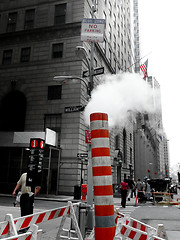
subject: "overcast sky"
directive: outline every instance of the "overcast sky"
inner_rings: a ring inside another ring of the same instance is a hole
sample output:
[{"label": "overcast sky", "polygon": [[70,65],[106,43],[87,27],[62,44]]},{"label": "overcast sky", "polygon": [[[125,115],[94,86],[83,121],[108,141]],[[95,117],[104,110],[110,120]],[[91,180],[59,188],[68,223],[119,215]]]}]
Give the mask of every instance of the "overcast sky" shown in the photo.
[{"label": "overcast sky", "polygon": [[149,62],[148,69],[148,74],[154,76],[161,86],[163,120],[164,128],[167,134],[167,138],[169,139],[170,157],[170,165],[172,166],[175,164],[180,163],[180,155],[179,151],[180,147],[180,109],[180,73],[179,75],[180,65],[179,57],[180,53],[180,0],[139,0],[139,11],[140,31],[141,53],[142,57],[150,52],[152,52],[147,57],[142,60],[141,64],[148,58]]}]

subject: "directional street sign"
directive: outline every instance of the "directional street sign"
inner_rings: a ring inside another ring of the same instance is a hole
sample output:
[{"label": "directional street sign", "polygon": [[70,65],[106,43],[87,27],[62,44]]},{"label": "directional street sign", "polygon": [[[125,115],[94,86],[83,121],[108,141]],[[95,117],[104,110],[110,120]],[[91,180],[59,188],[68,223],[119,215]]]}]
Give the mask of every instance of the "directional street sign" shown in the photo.
[{"label": "directional street sign", "polygon": [[[99,67],[101,68],[95,68],[93,74],[93,76],[98,75],[104,74],[104,67]],[[82,77],[89,77],[89,70],[85,70],[87,71],[83,71],[83,73]]]},{"label": "directional street sign", "polygon": [[87,71],[83,71],[82,77],[84,78],[85,77],[89,77],[89,70],[85,70]]},{"label": "directional street sign", "polygon": [[85,106],[79,105],[81,106],[73,106],[65,107],[64,110],[65,113],[77,112],[82,111],[84,110]]},{"label": "directional street sign", "polygon": [[104,73],[104,67],[100,67],[102,68],[98,68],[94,69],[94,75],[99,75]]},{"label": "directional street sign", "polygon": [[87,158],[88,157],[88,153],[77,153],[77,158]]}]

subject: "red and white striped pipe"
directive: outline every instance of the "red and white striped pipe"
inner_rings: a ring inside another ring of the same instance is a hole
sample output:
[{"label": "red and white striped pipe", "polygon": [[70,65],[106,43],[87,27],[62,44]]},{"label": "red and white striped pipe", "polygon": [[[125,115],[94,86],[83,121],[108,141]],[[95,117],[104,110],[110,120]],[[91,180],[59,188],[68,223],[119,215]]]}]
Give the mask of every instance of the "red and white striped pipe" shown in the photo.
[{"label": "red and white striped pipe", "polygon": [[109,140],[108,119],[108,115],[104,113],[94,113],[90,115],[91,140],[92,162],[93,183],[94,189],[95,216],[95,239],[98,240],[114,240],[115,230],[114,205],[113,197],[112,178],[111,168],[110,153]]}]

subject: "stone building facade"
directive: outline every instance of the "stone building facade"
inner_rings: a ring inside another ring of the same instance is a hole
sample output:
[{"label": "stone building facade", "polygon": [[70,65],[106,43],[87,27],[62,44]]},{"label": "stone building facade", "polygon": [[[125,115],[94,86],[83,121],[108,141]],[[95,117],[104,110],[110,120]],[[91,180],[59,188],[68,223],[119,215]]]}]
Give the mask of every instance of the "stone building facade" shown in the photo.
[{"label": "stone building facade", "polygon": [[[106,19],[106,25],[104,43],[95,43],[94,52],[94,68],[104,67],[104,72],[114,74],[120,70],[125,71],[131,71],[132,55],[131,47],[130,4],[129,0],[124,1],[120,0],[116,1],[101,0],[97,1],[85,0],[50,0],[20,1],[5,0],[0,2],[0,152],[1,156],[0,183],[2,192],[11,192],[21,173],[26,171],[29,152],[28,148],[30,138],[35,137],[46,138],[45,133],[47,128],[55,131],[58,139],[55,145],[46,144],[43,166],[42,193],[53,194],[73,194],[74,186],[87,181],[87,163],[77,158],[77,153],[87,153],[89,147],[85,142],[85,131],[88,127],[84,121],[83,111],[65,112],[68,107],[84,107],[87,103],[86,86],[83,81],[73,80],[61,85],[53,81],[53,77],[59,75],[69,75],[82,76],[82,72],[87,70],[87,65],[75,55],[76,46],[83,46],[90,55],[90,44],[80,40],[82,19],[91,17],[90,13],[92,4],[96,5],[95,17]],[[118,134],[113,129],[110,133],[111,157],[112,161],[113,183],[118,184],[121,177],[127,177],[134,174],[134,166],[133,121],[131,118],[126,128],[119,129]],[[115,149],[120,151],[122,163],[120,167]],[[95,76],[94,80],[95,88],[102,76]],[[84,78],[87,83],[88,78]]]}]

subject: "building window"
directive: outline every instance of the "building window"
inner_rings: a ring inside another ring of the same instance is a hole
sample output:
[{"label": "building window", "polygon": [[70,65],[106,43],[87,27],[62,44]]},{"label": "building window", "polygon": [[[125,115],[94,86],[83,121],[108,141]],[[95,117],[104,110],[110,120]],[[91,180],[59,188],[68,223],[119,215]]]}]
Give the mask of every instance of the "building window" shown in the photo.
[{"label": "building window", "polygon": [[120,58],[120,45],[118,43],[118,58]]},{"label": "building window", "polygon": [[103,14],[105,21],[105,30],[106,28],[107,17],[105,12],[103,12]]},{"label": "building window", "polygon": [[103,44],[104,54],[106,54],[106,51],[107,43],[105,39],[104,40]]},{"label": "building window", "polygon": [[123,53],[121,51],[121,68],[123,71]]},{"label": "building window", "polygon": [[115,56],[114,59],[114,69],[116,73],[116,68],[117,62]]},{"label": "building window", "polygon": [[8,50],[5,50],[3,53],[3,59],[2,64],[4,65],[11,64],[12,60],[12,53],[13,53],[12,49]]},{"label": "building window", "polygon": [[126,53],[126,43],[124,41],[124,53]]},{"label": "building window", "polygon": [[130,141],[132,141],[132,134],[130,132]]},{"label": "building window", "polygon": [[116,36],[114,34],[114,50],[116,50]]},{"label": "building window", "polygon": [[25,17],[25,24],[24,29],[26,30],[34,28],[34,23],[35,13],[35,9],[28,9],[30,10],[26,10]]},{"label": "building window", "polygon": [[63,43],[59,43],[57,44],[53,44],[52,49],[52,58],[62,58],[63,56]]},{"label": "building window", "polygon": [[55,15],[54,24],[56,25],[63,24],[65,23],[66,13],[66,3],[62,4],[60,4],[55,6]]},{"label": "building window", "polygon": [[126,163],[127,159],[127,144],[126,135],[126,131],[124,128],[123,133],[123,155],[124,163]]},{"label": "building window", "polygon": [[14,32],[16,30],[17,16],[17,12],[12,12],[14,13],[9,13],[7,27],[7,32]]},{"label": "building window", "polygon": [[109,51],[109,61],[111,65],[112,57],[112,52],[110,48]]},{"label": "building window", "polygon": [[54,85],[52,86],[48,86],[48,100],[52,100],[61,99],[62,91],[62,85]]},{"label": "building window", "polygon": [[112,38],[112,28],[110,24],[109,25],[109,40],[113,39]]},{"label": "building window", "polygon": [[109,0],[109,15],[112,16],[112,6]]},{"label": "building window", "polygon": [[117,9],[118,18],[120,18],[120,8],[118,4]]},{"label": "building window", "polygon": [[118,37],[120,37],[120,27],[118,23]]},{"label": "building window", "polygon": [[115,150],[119,149],[120,147],[120,134],[119,134],[115,136]]},{"label": "building window", "polygon": [[132,148],[130,146],[130,162],[132,165]]},{"label": "building window", "polygon": [[116,17],[114,13],[114,21],[113,25],[114,23],[114,27],[116,30]]},{"label": "building window", "polygon": [[29,47],[25,48],[22,48],[21,51],[21,57],[20,61],[23,62],[29,62],[30,60],[30,58],[31,48]]}]

